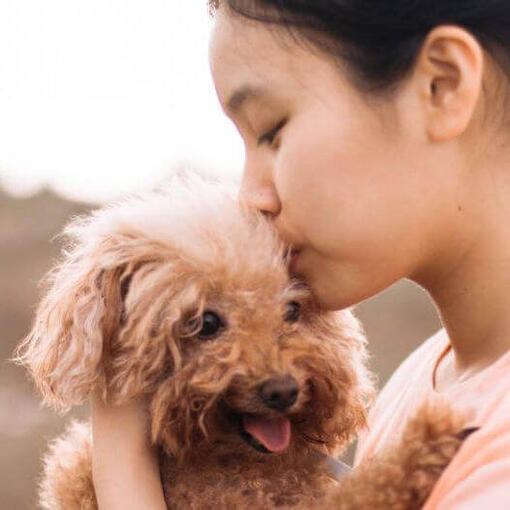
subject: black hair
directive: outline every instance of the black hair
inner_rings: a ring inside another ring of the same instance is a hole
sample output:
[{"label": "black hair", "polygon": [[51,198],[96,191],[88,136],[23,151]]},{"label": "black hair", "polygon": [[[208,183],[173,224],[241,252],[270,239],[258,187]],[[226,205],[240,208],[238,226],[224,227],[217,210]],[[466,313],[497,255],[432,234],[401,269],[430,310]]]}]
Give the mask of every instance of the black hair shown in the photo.
[{"label": "black hair", "polygon": [[[436,26],[446,24],[459,26],[469,31],[505,70],[510,60],[510,0],[279,0],[209,0],[209,6],[212,12],[221,4],[225,4],[232,13],[251,19],[282,26],[329,53],[342,58],[359,89],[375,92],[383,92],[389,90],[408,74],[428,33]],[[506,74],[510,79],[510,70]]]}]

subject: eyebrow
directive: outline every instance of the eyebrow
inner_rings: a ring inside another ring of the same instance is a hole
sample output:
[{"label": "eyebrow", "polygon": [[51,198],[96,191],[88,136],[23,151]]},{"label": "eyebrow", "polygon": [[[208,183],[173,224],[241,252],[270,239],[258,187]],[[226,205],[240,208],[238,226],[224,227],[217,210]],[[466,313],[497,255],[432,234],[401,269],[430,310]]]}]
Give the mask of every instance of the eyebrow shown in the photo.
[{"label": "eyebrow", "polygon": [[255,87],[250,85],[243,85],[236,90],[229,99],[227,103],[227,109],[232,113],[238,112],[246,101],[255,99],[259,98],[267,93],[267,89],[263,87],[259,86]]}]

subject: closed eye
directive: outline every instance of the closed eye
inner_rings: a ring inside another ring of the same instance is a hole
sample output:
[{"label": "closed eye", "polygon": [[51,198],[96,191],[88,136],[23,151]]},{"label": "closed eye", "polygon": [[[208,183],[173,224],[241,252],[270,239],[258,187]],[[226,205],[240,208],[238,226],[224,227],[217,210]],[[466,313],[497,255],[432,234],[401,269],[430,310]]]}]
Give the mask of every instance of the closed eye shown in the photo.
[{"label": "closed eye", "polygon": [[267,144],[271,145],[274,141],[275,137],[285,124],[286,123],[286,119],[284,119],[278,123],[275,127],[268,132],[261,136],[258,140],[257,145],[260,146],[267,143]]}]

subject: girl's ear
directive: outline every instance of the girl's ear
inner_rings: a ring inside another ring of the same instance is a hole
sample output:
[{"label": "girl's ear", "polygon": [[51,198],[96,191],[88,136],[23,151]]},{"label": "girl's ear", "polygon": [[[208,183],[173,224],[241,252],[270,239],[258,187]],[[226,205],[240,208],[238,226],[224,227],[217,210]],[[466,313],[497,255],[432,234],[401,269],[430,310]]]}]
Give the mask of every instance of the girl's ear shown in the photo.
[{"label": "girl's ear", "polygon": [[92,389],[97,387],[104,395],[106,391],[105,378],[105,369],[108,365],[109,347],[122,319],[123,308],[121,290],[121,281],[125,276],[126,266],[103,269],[97,259],[86,265],[81,257],[71,257],[51,275],[51,286],[38,308],[32,330],[17,349],[15,361],[27,367],[43,397],[43,402],[64,411],[72,405],[83,403]]},{"label": "girl's ear", "polygon": [[415,76],[420,92],[420,100],[424,107],[426,130],[430,139],[437,142],[442,142],[454,139],[466,131],[477,110],[479,99],[483,91],[484,59],[483,49],[478,41],[467,30],[456,26],[442,25],[433,29],[428,35],[423,45],[417,60]]}]

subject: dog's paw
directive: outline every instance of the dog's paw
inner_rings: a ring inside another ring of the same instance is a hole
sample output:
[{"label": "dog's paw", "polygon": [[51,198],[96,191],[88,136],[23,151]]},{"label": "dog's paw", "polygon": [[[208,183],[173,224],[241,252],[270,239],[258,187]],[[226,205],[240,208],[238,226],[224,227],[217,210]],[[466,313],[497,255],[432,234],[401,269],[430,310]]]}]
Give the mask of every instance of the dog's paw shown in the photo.
[{"label": "dog's paw", "polygon": [[431,493],[434,486],[466,440],[477,431],[477,427],[468,426],[469,418],[467,414],[457,411],[449,404],[439,397],[434,397],[423,404],[415,415],[410,419],[405,428],[401,443],[396,454],[405,472],[409,489],[414,492],[419,502],[425,502]]}]

